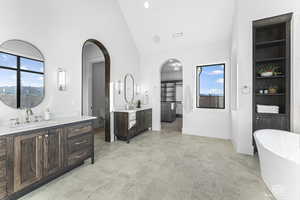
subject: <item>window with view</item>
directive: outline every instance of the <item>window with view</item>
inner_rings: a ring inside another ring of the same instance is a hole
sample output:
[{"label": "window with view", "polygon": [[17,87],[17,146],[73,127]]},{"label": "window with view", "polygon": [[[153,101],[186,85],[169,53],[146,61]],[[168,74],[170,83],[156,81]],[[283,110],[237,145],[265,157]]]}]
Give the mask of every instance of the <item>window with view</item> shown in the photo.
[{"label": "window with view", "polygon": [[44,63],[43,61],[27,58],[21,56],[0,52],[0,99],[7,105],[16,108],[21,108],[34,107],[38,105],[43,99],[44,95]]},{"label": "window with view", "polygon": [[197,108],[223,109],[225,109],[225,64],[216,64],[214,65],[210,65],[198,66],[197,69],[197,95],[196,93],[197,99]]}]

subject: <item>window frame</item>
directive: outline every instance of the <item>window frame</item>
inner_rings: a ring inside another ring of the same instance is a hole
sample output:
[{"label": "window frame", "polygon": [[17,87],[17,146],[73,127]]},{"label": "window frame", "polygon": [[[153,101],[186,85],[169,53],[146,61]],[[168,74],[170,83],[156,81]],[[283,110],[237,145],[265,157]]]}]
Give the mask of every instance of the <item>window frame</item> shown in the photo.
[{"label": "window frame", "polygon": [[[196,66],[196,108],[199,109],[219,110],[226,110],[226,64],[224,61],[223,63],[219,63],[213,64],[202,65]],[[216,108],[208,107],[200,107],[198,101],[198,96],[201,97],[198,94],[200,81],[200,77],[198,75],[198,70],[199,68],[208,67],[217,66],[219,65],[223,65],[224,67],[224,81],[223,86],[224,102],[222,107],[214,107]]]},{"label": "window frame", "polygon": [[[16,72],[16,93],[17,107],[15,108],[20,109],[21,107],[21,72],[25,72],[35,74],[43,75],[43,97],[41,101],[37,106],[42,102],[45,96],[45,61],[28,57],[22,56],[15,54],[2,51],[0,51],[0,53],[8,54],[9,55],[16,56],[17,61],[16,64],[16,68],[3,66],[0,65],[0,69],[2,69],[11,70]],[[43,72],[34,71],[30,70],[21,69],[21,58],[23,58],[35,61],[42,62],[43,64]]]}]

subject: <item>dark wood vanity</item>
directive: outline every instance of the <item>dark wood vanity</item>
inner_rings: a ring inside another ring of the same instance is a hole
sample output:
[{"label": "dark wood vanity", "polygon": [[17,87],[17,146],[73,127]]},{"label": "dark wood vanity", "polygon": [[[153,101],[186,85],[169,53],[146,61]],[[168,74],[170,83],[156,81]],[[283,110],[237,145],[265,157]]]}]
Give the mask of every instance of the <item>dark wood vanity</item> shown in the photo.
[{"label": "dark wood vanity", "polygon": [[123,111],[118,111],[114,112],[114,132],[116,137],[121,140],[126,141],[129,143],[130,139],[152,128],[152,109],[140,109],[142,110],[131,111],[133,112]]},{"label": "dark wood vanity", "polygon": [[12,199],[16,199],[44,184],[82,164],[86,159],[91,158],[92,164],[94,161],[94,135],[92,127],[92,120],[60,125],[51,127],[1,136],[0,139],[0,200]]}]

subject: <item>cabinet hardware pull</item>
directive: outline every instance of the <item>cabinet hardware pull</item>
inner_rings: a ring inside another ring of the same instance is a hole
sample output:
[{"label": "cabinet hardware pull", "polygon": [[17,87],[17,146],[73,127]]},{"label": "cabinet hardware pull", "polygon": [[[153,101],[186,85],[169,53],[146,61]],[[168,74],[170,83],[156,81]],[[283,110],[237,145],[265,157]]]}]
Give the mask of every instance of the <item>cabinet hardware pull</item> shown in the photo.
[{"label": "cabinet hardware pull", "polygon": [[78,145],[83,144],[88,142],[89,141],[85,140],[81,142],[76,142],[75,145]]},{"label": "cabinet hardware pull", "polygon": [[86,154],[84,153],[82,153],[76,156],[75,157],[76,159],[80,158]]}]

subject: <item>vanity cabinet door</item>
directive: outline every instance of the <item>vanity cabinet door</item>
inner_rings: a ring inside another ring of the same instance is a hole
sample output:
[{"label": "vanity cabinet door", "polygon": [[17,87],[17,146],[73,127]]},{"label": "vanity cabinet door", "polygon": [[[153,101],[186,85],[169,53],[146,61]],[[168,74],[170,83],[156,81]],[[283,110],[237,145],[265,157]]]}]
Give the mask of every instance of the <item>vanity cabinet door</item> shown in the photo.
[{"label": "vanity cabinet door", "polygon": [[7,139],[5,138],[0,138],[0,199],[1,199],[7,196],[7,173],[8,169],[7,160]]},{"label": "vanity cabinet door", "polygon": [[62,165],[62,149],[61,142],[63,130],[61,129],[52,129],[54,130],[49,130],[47,134],[44,135],[44,176],[48,176],[56,172],[61,169]]},{"label": "vanity cabinet door", "polygon": [[146,127],[144,128],[148,129],[152,127],[152,110],[150,109],[148,110],[146,110],[145,113],[145,119]]},{"label": "vanity cabinet door", "polygon": [[42,161],[43,141],[43,136],[46,132],[39,132],[41,133],[36,133],[28,135],[14,137],[14,190],[15,192],[20,190],[38,181],[42,178],[43,160]]},{"label": "vanity cabinet door", "polygon": [[145,112],[143,111],[137,111],[136,114],[136,129],[137,133],[140,133],[144,130],[145,126]]}]

